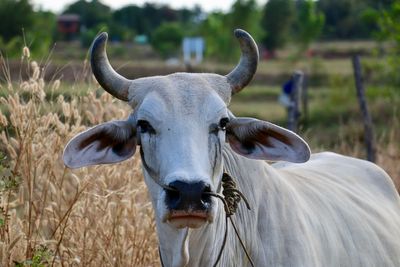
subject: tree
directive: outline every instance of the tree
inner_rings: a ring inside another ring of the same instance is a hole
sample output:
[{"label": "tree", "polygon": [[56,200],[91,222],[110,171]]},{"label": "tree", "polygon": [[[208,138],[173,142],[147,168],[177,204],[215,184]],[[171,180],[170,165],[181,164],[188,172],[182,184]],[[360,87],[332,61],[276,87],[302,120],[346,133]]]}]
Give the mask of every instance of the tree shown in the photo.
[{"label": "tree", "polygon": [[103,4],[98,0],[92,0],[88,2],[84,0],[78,0],[78,1],[68,6],[63,13],[65,14],[70,13],[79,15],[81,24],[87,28],[92,28],[99,24],[104,23],[109,23],[111,18],[111,10],[109,6]]},{"label": "tree", "polygon": [[152,36],[154,31],[164,22],[169,21],[169,22],[173,21],[170,15],[168,18],[168,20],[163,17],[163,13],[167,11],[166,10],[162,11],[159,7],[154,4],[148,3],[146,3],[143,7],[142,11],[143,13],[145,34],[151,37]]},{"label": "tree", "polygon": [[175,55],[178,51],[180,47],[183,37],[183,30],[181,26],[177,23],[166,22],[164,23],[154,31],[151,42],[154,49],[159,52],[162,57],[165,58]]},{"label": "tree", "polygon": [[378,10],[385,10],[390,9],[391,5],[397,0],[366,0],[366,1],[370,7],[375,9]]},{"label": "tree", "polygon": [[325,23],[322,37],[326,39],[361,39],[370,38],[372,33],[377,30],[378,25],[377,18],[373,11],[378,11],[387,7],[394,0],[319,0],[317,3],[318,8],[325,14]]},{"label": "tree", "polygon": [[324,23],[324,16],[321,12],[316,10],[315,4],[313,0],[307,0],[299,2],[298,6],[297,19],[295,33],[296,39],[300,45],[300,50],[303,51],[307,49],[312,41],[316,39],[321,33]]},{"label": "tree", "polygon": [[130,5],[122,8],[114,12],[112,18],[115,23],[122,25],[128,29],[132,30],[138,34],[143,34],[151,37],[153,33],[162,23],[167,22],[174,22],[185,23],[186,26],[191,27],[192,22],[197,14],[196,8],[193,10],[186,9],[176,10],[171,8],[167,5],[156,5],[151,3],[147,3],[142,7],[134,5]]},{"label": "tree", "polygon": [[276,49],[284,46],[288,38],[290,29],[295,16],[294,4],[292,0],[269,0],[265,5],[263,12],[261,23],[262,27],[265,31],[265,35],[262,41],[263,44],[270,52],[273,56]]},{"label": "tree", "polygon": [[[249,32],[256,40],[260,37],[262,30],[260,26],[261,14],[259,9],[255,0],[236,0],[232,6],[229,16],[230,22],[232,29],[241,28]],[[231,32],[228,33],[232,36]]]},{"label": "tree", "polygon": [[8,42],[15,37],[22,36],[22,29],[25,29],[27,31],[32,28],[34,21],[34,12],[30,3],[29,0],[0,0],[0,15],[1,19],[0,28],[0,35],[4,42]]},{"label": "tree", "polygon": [[49,11],[45,11],[39,10],[34,13],[34,22],[31,30],[25,31],[26,37],[26,41],[29,46],[31,51],[34,55],[36,53],[39,55],[46,55],[49,53],[49,49],[54,43],[54,38],[56,34],[56,15]]},{"label": "tree", "polygon": [[115,11],[112,16],[113,17],[113,21],[128,28],[133,31],[134,31],[138,34],[146,34],[145,23],[146,18],[144,17],[143,13],[142,8],[135,5],[129,5]]},{"label": "tree", "polygon": [[206,41],[206,52],[207,56],[211,56],[217,60],[232,61],[237,59],[240,53],[239,48],[236,43],[237,41],[233,34],[233,30],[236,28],[241,28],[251,33],[256,40],[261,35],[260,18],[261,16],[255,1],[253,0],[236,0],[232,6],[230,12],[226,14],[224,13],[216,12],[209,14],[202,24],[200,28],[201,35],[205,37]]},{"label": "tree", "polygon": [[400,85],[400,80],[399,76],[400,68],[400,0],[395,0],[390,7],[382,12],[382,16],[380,17],[379,22],[380,29],[379,34],[380,39],[389,41],[394,45],[390,48],[389,55],[389,60],[390,76],[391,74],[390,80],[394,81],[395,85]]},{"label": "tree", "polygon": [[214,12],[209,14],[200,27],[200,31],[201,35],[205,38],[206,46],[206,55],[213,58],[215,60],[227,60],[232,58],[232,54],[234,55],[236,53],[232,53],[232,49],[233,45],[232,30],[229,26],[228,16],[226,14],[219,12]]},{"label": "tree", "polygon": [[29,47],[31,53],[42,56],[48,53],[48,49],[53,41],[53,36],[56,24],[55,21],[55,15],[50,12],[40,11],[34,12],[29,0],[0,0],[0,14],[2,21],[0,24],[0,49],[9,57],[20,57],[22,49],[25,45]]}]

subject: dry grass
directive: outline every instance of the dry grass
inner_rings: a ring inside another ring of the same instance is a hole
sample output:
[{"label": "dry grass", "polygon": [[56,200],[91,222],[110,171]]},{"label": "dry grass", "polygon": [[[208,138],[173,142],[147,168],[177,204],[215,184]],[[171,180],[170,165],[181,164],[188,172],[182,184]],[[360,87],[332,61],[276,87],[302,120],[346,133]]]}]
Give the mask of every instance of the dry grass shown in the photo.
[{"label": "dry grass", "polygon": [[[377,137],[376,146],[376,163],[386,171],[390,175],[394,182],[397,188],[400,192],[400,146],[399,142],[400,138],[400,127],[399,120],[395,117],[388,121],[388,131],[384,133]],[[358,140],[347,140],[343,138],[342,140],[333,150],[337,152],[342,154],[356,157],[365,159],[366,157],[365,145],[362,141]]]},{"label": "dry grass", "polygon": [[[364,127],[360,121],[351,120],[350,122],[338,124],[335,129],[335,136],[332,136],[331,129],[327,129],[324,131],[321,127],[313,128],[311,127],[302,134],[302,135],[309,143],[314,153],[328,150],[338,153],[362,159],[366,159],[367,157],[366,146],[364,142]],[[390,175],[394,182],[399,192],[400,192],[400,142],[400,121],[396,115],[393,115],[393,117],[388,119],[384,122],[386,126],[385,130],[375,131],[376,149],[376,163]],[[326,141],[328,138],[330,142]]]},{"label": "dry grass", "polygon": [[[9,117],[0,113],[0,147],[8,159],[2,161],[0,192],[0,266],[12,266],[20,264],[24,266],[151,266],[158,265],[158,252],[152,208],[148,198],[137,158],[115,165],[85,168],[73,171],[64,167],[61,157],[64,146],[71,137],[85,129],[83,122],[93,125],[108,120],[127,117],[127,108],[118,106],[107,93],[97,97],[93,93],[80,97],[75,97],[68,103],[60,96],[55,100],[45,101],[45,96],[58,89],[59,80],[48,84],[43,83],[43,74],[35,62],[27,60],[31,75],[29,80],[14,84],[9,83],[0,90],[8,90],[8,96],[0,99],[3,110],[7,110]],[[88,84],[88,92],[92,91],[98,86]],[[20,95],[29,92],[29,97],[22,99]],[[59,113],[48,111],[59,109]],[[62,109],[51,108],[57,106]]]}]

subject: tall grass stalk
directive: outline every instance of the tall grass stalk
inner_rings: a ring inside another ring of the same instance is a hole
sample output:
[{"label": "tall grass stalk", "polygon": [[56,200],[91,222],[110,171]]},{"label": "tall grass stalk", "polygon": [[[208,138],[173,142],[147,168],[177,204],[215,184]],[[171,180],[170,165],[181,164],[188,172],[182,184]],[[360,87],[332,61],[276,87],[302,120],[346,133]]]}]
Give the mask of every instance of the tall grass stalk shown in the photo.
[{"label": "tall grass stalk", "polygon": [[[87,88],[70,90],[87,90],[83,96],[72,96],[67,102],[61,94],[54,99],[61,82],[56,80],[46,83],[43,78],[45,69],[25,55],[23,62],[29,66],[29,78],[15,83],[8,79],[0,90],[7,90],[6,97],[0,98],[0,148],[4,156],[1,162],[0,205],[0,266],[30,265],[41,266],[158,266],[158,253],[152,209],[142,177],[138,159],[134,158],[123,163],[106,166],[91,167],[73,171],[64,167],[61,157],[65,144],[75,135],[91,125],[114,119],[127,118],[129,109],[116,102],[112,97],[105,93],[98,96],[94,92],[99,86],[92,81],[78,84]],[[8,71],[4,59],[2,69]],[[91,80],[91,76],[85,77],[86,81]]]}]

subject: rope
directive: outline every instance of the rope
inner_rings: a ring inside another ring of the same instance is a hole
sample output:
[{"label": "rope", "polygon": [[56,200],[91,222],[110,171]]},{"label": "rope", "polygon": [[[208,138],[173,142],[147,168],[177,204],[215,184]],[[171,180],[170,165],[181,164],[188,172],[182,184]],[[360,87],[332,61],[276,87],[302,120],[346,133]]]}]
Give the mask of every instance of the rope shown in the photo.
[{"label": "rope", "polygon": [[235,233],[252,267],[255,266],[244,244],[244,243],[239,234],[236,226],[231,216],[235,214],[237,210],[239,202],[243,199],[246,205],[249,210],[251,209],[247,199],[236,187],[236,183],[234,181],[231,176],[226,173],[224,173],[222,177],[222,184],[223,190],[222,195],[217,193],[209,192],[203,193],[216,197],[222,201],[224,205],[224,209],[226,214],[225,221],[225,231],[223,241],[215,263],[214,263],[213,267],[216,267],[220,260],[222,255],[223,250],[225,247],[227,239],[228,227],[228,217],[233,227],[235,232]]}]

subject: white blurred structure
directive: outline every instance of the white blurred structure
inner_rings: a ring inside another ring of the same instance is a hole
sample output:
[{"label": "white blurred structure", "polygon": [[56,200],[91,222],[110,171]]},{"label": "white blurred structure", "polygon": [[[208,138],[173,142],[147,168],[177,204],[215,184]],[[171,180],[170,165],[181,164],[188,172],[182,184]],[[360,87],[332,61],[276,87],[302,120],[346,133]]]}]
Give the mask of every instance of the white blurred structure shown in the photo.
[{"label": "white blurred structure", "polygon": [[182,43],[184,62],[185,64],[189,64],[192,63],[192,56],[193,52],[195,54],[195,58],[194,63],[197,64],[201,63],[203,59],[203,55],[205,47],[205,43],[203,38],[201,37],[185,37],[183,40],[183,45]]}]

